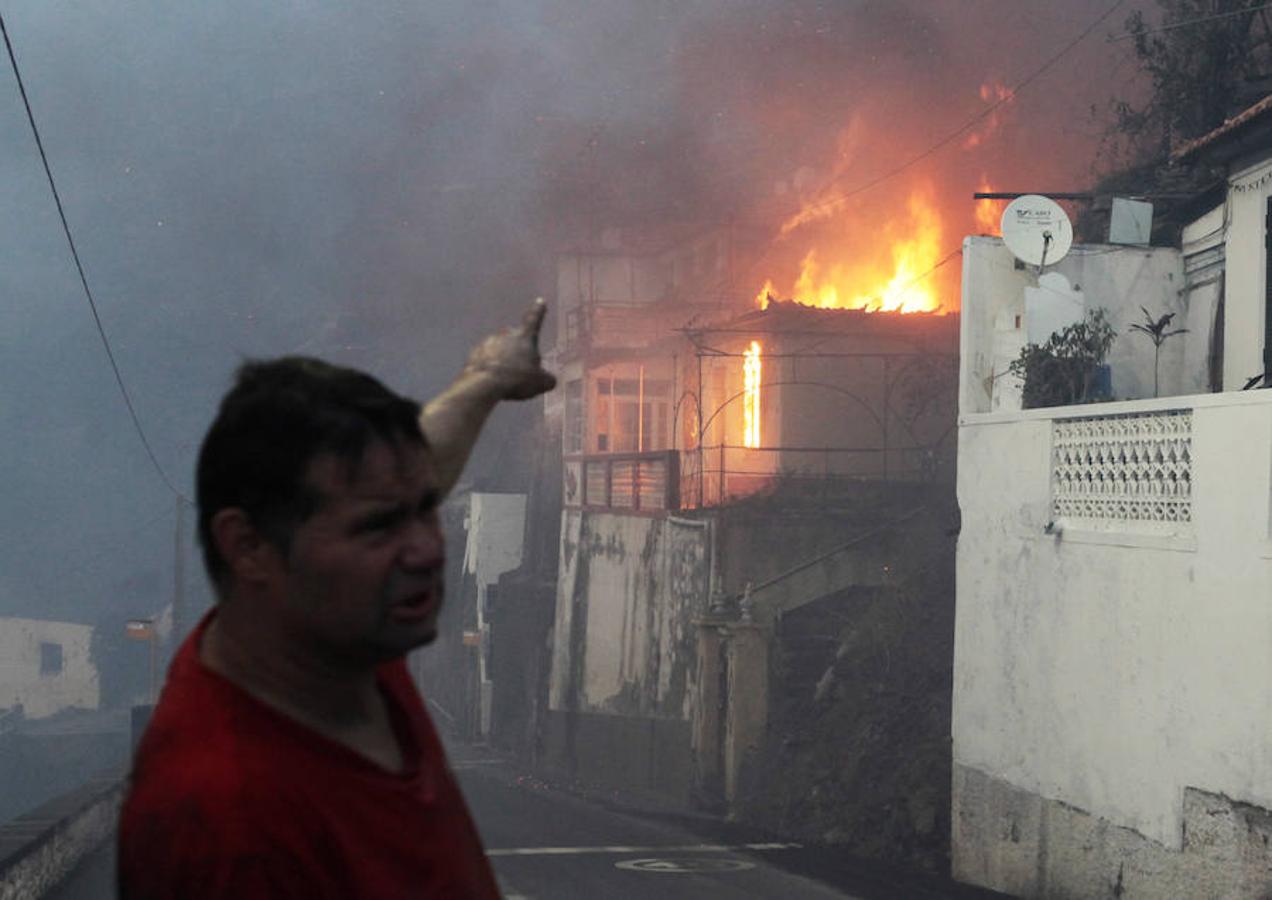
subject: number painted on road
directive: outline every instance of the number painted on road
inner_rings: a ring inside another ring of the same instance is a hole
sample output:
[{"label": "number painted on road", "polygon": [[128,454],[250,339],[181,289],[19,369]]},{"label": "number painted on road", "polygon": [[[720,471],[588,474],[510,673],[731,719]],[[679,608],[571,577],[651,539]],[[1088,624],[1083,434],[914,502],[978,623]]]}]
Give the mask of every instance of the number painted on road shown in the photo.
[{"label": "number painted on road", "polygon": [[730,858],[706,858],[698,857],[673,859],[669,858],[657,859],[642,859],[621,861],[615,864],[617,868],[621,869],[645,872],[674,873],[694,873],[736,871],[754,868],[756,864],[745,860]]}]

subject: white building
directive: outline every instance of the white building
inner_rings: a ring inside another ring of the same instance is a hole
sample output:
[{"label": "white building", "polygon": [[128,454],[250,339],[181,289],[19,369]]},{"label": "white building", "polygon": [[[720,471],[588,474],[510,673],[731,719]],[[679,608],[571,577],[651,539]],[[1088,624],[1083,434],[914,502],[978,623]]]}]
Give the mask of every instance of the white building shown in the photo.
[{"label": "white building", "polygon": [[[1272,390],[1240,390],[1269,357],[1269,242],[1272,202],[1272,97],[1177,153],[1179,163],[1213,166],[1224,178],[1183,234],[1182,249],[1079,247],[1057,267],[1088,308],[1105,307],[1119,333],[1110,357],[1115,403],[1022,410],[1002,369],[1020,344],[1026,291],[1037,286],[1037,275],[1017,267],[996,239],[971,238],[965,243],[958,483],[962,523],[958,552],[953,734],[953,876],[962,880],[1029,897],[1263,897],[1272,887]],[[1144,305],[1155,315],[1171,310],[1189,331],[1166,342],[1160,359],[1162,399],[1151,399],[1152,342],[1126,327]]]},{"label": "white building", "polygon": [[74,623],[15,618],[0,618],[0,710],[20,706],[26,718],[43,718],[68,708],[97,709],[100,701],[100,688],[97,670],[89,655],[93,627]]}]

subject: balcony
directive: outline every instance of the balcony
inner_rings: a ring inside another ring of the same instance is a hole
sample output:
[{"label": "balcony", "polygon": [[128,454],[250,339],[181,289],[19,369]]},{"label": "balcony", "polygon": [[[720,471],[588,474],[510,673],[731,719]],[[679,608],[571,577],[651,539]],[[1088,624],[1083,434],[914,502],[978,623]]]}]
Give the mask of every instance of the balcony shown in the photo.
[{"label": "balcony", "polygon": [[565,457],[564,504],[566,508],[645,514],[657,514],[680,509],[678,455],[674,450],[641,453],[578,455]]}]

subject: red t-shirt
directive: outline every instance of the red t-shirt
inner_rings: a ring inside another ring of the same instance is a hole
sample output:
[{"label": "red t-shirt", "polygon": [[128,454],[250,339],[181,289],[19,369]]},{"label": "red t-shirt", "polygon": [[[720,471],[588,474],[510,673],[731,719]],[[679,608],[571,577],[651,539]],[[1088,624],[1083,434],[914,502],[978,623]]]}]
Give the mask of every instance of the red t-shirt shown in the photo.
[{"label": "red t-shirt", "polygon": [[390,773],[352,750],[284,716],[201,664],[197,647],[211,617],[210,613],[178,650],[161,697],[137,753],[119,830],[119,881],[122,900],[301,898],[305,900],[364,898],[499,898],[498,890],[475,829],[422,702],[401,659],[381,666],[377,675],[407,762],[403,774]]}]

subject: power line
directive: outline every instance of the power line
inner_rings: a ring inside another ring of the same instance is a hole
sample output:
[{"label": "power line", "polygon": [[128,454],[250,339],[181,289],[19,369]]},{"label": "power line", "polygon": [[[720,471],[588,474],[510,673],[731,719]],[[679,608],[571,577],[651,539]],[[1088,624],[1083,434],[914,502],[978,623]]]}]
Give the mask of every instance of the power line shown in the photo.
[{"label": "power line", "polygon": [[1234,17],[1272,8],[1272,2],[1229,12],[1185,21],[1137,32],[1131,31],[1116,35],[1111,35],[1107,38],[1108,42],[1113,43],[1145,35],[1161,33]]},{"label": "power line", "polygon": [[3,16],[0,14],[0,29],[35,141],[82,286],[98,332],[117,383],[133,424],[152,465],[170,491],[180,500],[191,503],[173,484],[159,463],[147,438],[118,366],[99,314],[65,214],[64,209],[32,110]]},{"label": "power line", "polygon": [[954,141],[978,123],[1015,98],[1018,93],[1045,73],[1070,51],[1093,32],[1123,4],[1125,0],[1116,1],[1073,39],[1035,70],[1018,83],[999,99],[982,110],[956,129],[923,151],[873,179],[847,192],[806,208],[802,212],[815,212],[836,206],[853,196],[865,192],[905,171]]}]

